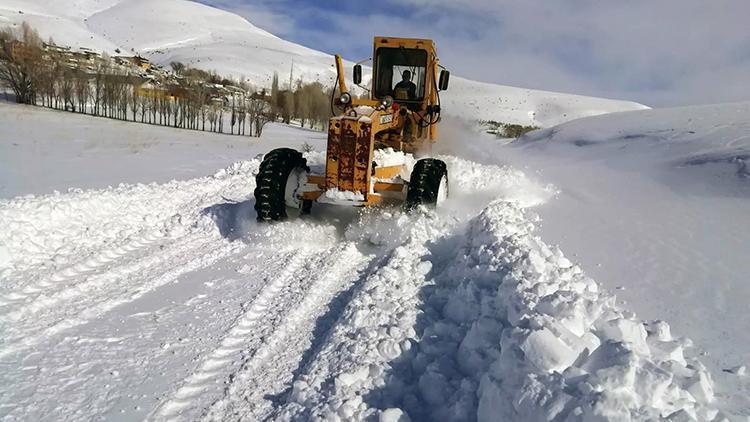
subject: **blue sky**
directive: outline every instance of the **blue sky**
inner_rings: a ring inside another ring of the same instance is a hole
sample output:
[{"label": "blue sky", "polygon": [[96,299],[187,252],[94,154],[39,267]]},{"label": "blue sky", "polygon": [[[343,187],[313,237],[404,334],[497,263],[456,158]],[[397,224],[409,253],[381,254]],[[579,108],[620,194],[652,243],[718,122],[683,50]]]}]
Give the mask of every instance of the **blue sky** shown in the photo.
[{"label": "blue sky", "polygon": [[750,99],[750,1],[744,0],[428,0],[382,0],[378,2],[324,0],[312,2],[297,0],[200,0],[204,3],[240,14],[256,25],[290,41],[330,53],[341,52],[347,59],[357,60],[370,57],[372,35],[409,36],[435,39],[443,63],[458,75],[481,81],[524,87],[632,100],[656,106],[725,102]]}]

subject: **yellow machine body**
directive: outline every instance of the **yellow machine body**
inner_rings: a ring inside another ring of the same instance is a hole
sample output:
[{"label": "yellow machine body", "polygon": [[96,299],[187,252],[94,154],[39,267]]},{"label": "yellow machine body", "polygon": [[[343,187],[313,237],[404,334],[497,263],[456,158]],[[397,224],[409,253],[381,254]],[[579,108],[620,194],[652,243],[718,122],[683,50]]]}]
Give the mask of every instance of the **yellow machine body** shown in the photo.
[{"label": "yellow machine body", "polygon": [[[329,120],[325,175],[309,174],[301,199],[364,206],[381,203],[385,199],[403,200],[408,174],[403,165],[378,166],[374,160],[375,150],[388,148],[406,153],[429,153],[437,135],[437,122],[439,118],[438,72],[439,64],[434,43],[430,40],[383,37],[374,37],[372,77],[367,98],[352,98],[346,84],[341,56],[336,56],[339,96],[335,103],[342,111],[340,115],[333,117]],[[413,92],[397,87],[397,79],[405,70],[409,71],[415,80]],[[349,200],[326,200],[326,192],[352,192]]]}]

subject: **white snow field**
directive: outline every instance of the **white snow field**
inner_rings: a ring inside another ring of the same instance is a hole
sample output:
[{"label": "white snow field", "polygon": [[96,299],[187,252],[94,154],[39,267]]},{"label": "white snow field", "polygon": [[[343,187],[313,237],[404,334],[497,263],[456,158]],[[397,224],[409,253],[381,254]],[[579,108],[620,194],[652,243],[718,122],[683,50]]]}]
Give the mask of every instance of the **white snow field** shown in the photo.
[{"label": "white snow field", "polygon": [[54,190],[65,191],[69,188],[104,188],[125,182],[134,183],[166,182],[173,179],[184,179],[208,174],[244,158],[252,158],[274,147],[283,146],[298,147],[305,143],[324,148],[325,134],[313,131],[291,129],[285,126],[269,124],[264,128],[269,137],[259,138],[222,135],[206,132],[180,129],[59,112],[38,107],[21,106],[0,101],[0,194],[0,198],[9,198],[17,195],[50,193]]},{"label": "white snow field", "polygon": [[[328,86],[333,86],[335,75],[334,61],[331,55],[286,41],[258,28],[240,16],[201,4],[184,0],[80,0],[61,2],[46,0],[0,0],[0,26],[17,25],[26,20],[39,30],[44,39],[52,37],[58,44],[89,48],[114,54],[117,47],[126,55],[137,52],[168,68],[171,61],[179,61],[194,67],[210,70],[248,80],[260,87],[270,87],[273,73],[278,72],[283,81],[294,64],[294,80],[300,78],[306,82],[317,80]],[[455,116],[545,127],[581,117],[617,111],[642,109],[646,107],[637,103],[526,89],[470,81],[453,75],[451,88],[443,96],[445,113]],[[347,59],[358,61],[367,57],[348,57]],[[347,73],[352,68],[348,62]],[[358,42],[371,42],[367,39]]]},{"label": "white snow field", "polygon": [[[6,192],[20,192],[17,182],[43,193],[0,200],[0,332],[0,420],[70,420],[372,420],[587,421],[610,420],[738,421],[750,418],[747,374],[747,287],[741,284],[747,250],[747,187],[744,172],[748,103],[708,107],[623,113],[582,120],[535,133],[513,146],[445,123],[439,151],[449,168],[451,196],[442,208],[405,214],[397,208],[362,210],[318,205],[311,216],[276,224],[255,223],[252,194],[261,153],[277,146],[307,143],[317,150],[306,155],[311,166],[321,166],[324,134],[271,125],[259,141],[229,136],[208,138],[196,149],[194,133],[5,104],[0,142],[3,162],[28,162],[28,173],[1,173]],[[4,136],[29,130],[36,142],[60,141],[73,147],[43,158],[36,143]],[[75,146],[74,139],[93,137],[108,124],[112,127],[98,147],[89,152]],[[55,162],[79,159],[42,185],[24,182],[53,170]],[[132,174],[100,162],[119,153]],[[143,146],[142,138],[151,140],[141,159],[129,157],[128,145]],[[137,183],[152,177],[156,180],[181,167],[183,180]],[[60,193],[61,178],[81,187]],[[126,183],[102,187],[121,175]],[[618,192],[628,199],[629,208],[617,202]],[[568,244],[576,259],[565,258]]]}]

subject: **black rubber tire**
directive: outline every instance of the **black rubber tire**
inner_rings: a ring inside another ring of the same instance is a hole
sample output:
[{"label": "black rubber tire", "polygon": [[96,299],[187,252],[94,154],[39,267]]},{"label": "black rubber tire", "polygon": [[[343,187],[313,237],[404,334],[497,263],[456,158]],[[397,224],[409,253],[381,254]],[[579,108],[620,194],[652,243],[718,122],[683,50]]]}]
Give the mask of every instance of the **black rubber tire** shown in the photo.
[{"label": "black rubber tire", "polygon": [[256,178],[256,187],[254,192],[255,200],[255,207],[258,221],[281,221],[287,218],[285,195],[286,184],[290,174],[294,169],[299,168],[309,171],[306,160],[299,151],[287,148],[279,148],[271,151],[265,155]]},{"label": "black rubber tire", "polygon": [[412,171],[408,185],[406,199],[404,206],[407,211],[411,210],[420,205],[436,206],[441,179],[448,176],[446,164],[441,160],[428,158],[417,161]]}]

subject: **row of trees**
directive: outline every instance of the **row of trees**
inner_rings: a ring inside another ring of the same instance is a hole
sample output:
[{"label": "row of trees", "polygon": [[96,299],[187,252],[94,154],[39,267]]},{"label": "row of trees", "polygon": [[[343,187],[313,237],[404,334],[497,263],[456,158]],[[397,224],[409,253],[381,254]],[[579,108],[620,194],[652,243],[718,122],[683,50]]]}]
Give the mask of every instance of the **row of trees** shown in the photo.
[{"label": "row of trees", "polygon": [[302,127],[327,129],[327,121],[331,117],[330,106],[331,88],[326,89],[323,85],[318,82],[303,84],[301,80],[298,80],[293,90],[280,90],[278,76],[275,72],[272,82],[271,93],[271,103],[275,114],[284,122],[288,124],[293,120],[299,121]]},{"label": "row of trees", "polygon": [[117,119],[189,129],[254,136],[260,136],[266,122],[280,120],[289,123],[297,120],[303,127],[324,128],[330,115],[329,98],[330,92],[317,82],[305,84],[298,80],[293,89],[280,90],[276,74],[269,93],[264,89],[259,91],[245,82],[223,78],[215,73],[192,68],[178,62],[171,63],[172,72],[153,69],[147,71],[123,58],[91,53],[73,53],[66,49],[55,46],[52,40],[45,44],[34,29],[24,22],[18,29],[7,29],[0,31],[0,84],[12,90],[17,102]]}]

